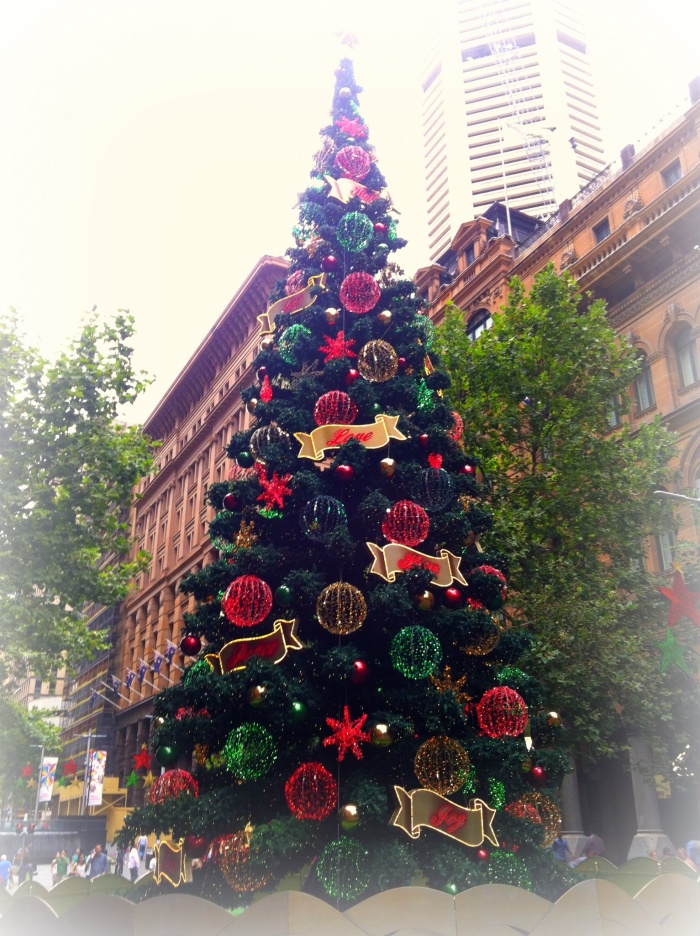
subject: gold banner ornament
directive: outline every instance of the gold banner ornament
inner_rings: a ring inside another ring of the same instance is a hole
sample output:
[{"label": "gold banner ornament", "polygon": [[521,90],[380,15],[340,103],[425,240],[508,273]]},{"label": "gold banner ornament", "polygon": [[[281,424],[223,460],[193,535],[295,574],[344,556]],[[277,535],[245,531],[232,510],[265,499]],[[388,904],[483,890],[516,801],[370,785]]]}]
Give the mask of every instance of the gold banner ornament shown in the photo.
[{"label": "gold banner ornament", "polygon": [[366,545],[374,560],[370,572],[378,575],[388,581],[394,583],[397,574],[418,568],[430,571],[433,577],[432,584],[442,587],[449,587],[454,580],[466,586],[467,583],[460,570],[461,557],[456,556],[445,549],[441,549],[438,557],[419,552],[405,545],[394,543],[382,547],[368,541]]},{"label": "gold banner ornament", "polygon": [[357,197],[365,204],[371,204],[381,197],[379,192],[369,189],[360,183],[348,178],[335,179],[329,175],[323,176],[330,187],[329,197],[333,198],[343,204],[347,204],[352,198]]},{"label": "gold banner ornament", "polygon": [[275,664],[280,663],[290,650],[299,650],[303,648],[296,635],[297,619],[285,620],[279,619],[274,622],[274,631],[261,636],[244,638],[232,641],[223,646],[219,653],[209,654],[204,657],[215,672],[220,675],[245,669],[248,661],[251,657],[259,657]]},{"label": "gold banner ornament", "polygon": [[414,839],[419,839],[421,827],[428,827],[469,847],[478,847],[486,839],[496,847],[500,845],[492,826],[496,811],[479,799],[472,799],[468,808],[452,802],[436,792],[423,788],[407,791],[398,785],[394,787],[399,804],[389,823],[400,828]]},{"label": "gold banner ornament", "polygon": [[261,326],[261,335],[271,334],[275,331],[274,321],[275,317],[279,312],[293,314],[310,307],[315,303],[317,297],[311,292],[315,288],[325,289],[326,273],[309,277],[306,288],[289,296],[286,296],[270,305],[265,313],[258,315],[257,319]]},{"label": "gold banner ornament", "polygon": [[294,434],[296,439],[301,443],[301,449],[297,456],[319,461],[323,459],[325,449],[339,448],[351,439],[357,440],[368,449],[378,449],[388,444],[389,439],[405,440],[407,438],[396,427],[399,417],[379,413],[373,424],[359,425],[324,425],[317,428],[309,434],[300,432]]}]

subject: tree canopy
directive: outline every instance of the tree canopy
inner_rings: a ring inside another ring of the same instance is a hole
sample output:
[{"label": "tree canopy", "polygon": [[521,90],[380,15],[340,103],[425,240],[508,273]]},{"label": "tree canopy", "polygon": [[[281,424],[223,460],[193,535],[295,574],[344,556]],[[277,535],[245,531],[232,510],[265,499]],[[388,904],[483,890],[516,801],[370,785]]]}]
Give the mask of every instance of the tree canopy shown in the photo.
[{"label": "tree canopy", "polygon": [[49,362],[20,337],[18,319],[13,315],[0,318],[0,611],[0,675],[30,669],[41,676],[60,664],[67,666],[88,658],[102,646],[103,635],[90,629],[82,613],[87,603],[110,605],[125,596],[130,581],[146,560],[144,554],[128,561],[130,545],[127,512],[134,485],[152,466],[151,444],[138,427],[129,427],[118,421],[119,407],[131,403],[146,386],[145,378],[132,369],[133,317],[120,311],[110,322],[99,322],[94,315],[87,320],[79,336],[55,362]]},{"label": "tree canopy", "polygon": [[508,304],[476,342],[468,340],[462,314],[456,307],[448,308],[438,343],[453,382],[452,395],[471,435],[465,446],[479,459],[492,486],[491,503],[510,564],[510,615],[527,626],[536,637],[529,668],[544,681],[565,716],[570,738],[593,756],[612,751],[621,729],[640,730],[661,739],[671,711],[674,679],[682,679],[694,695],[692,680],[680,672],[660,673],[658,644],[665,624],[665,608],[643,563],[645,538],[670,527],[669,508],[652,493],[669,482],[669,463],[675,452],[674,436],[656,419],[630,432],[626,424],[611,432],[610,415],[614,400],[620,413],[628,411],[630,385],[638,370],[634,349],[607,324],[604,303],[581,297],[570,274],[557,275],[551,266],[537,276],[529,295],[517,278],[510,282]]}]

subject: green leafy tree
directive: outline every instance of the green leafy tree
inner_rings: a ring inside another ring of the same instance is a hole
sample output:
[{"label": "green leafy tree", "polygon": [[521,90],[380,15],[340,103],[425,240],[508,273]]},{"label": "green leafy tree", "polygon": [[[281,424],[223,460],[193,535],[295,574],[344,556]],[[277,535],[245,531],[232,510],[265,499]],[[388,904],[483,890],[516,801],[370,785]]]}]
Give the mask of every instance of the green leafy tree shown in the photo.
[{"label": "green leafy tree", "polygon": [[32,766],[32,780],[37,783],[40,754],[38,748],[44,747],[46,755],[58,754],[61,750],[60,729],[49,721],[51,713],[41,710],[27,710],[22,706],[7,699],[0,698],[0,767],[0,801],[3,808],[11,801],[15,809],[29,810],[34,803],[35,787],[30,786],[22,776],[22,771],[28,763]]},{"label": "green leafy tree", "polygon": [[[169,769],[149,788],[146,804],[128,817],[120,836],[125,843],[139,832],[173,832],[190,856],[206,858],[192,888],[231,905],[293,872],[311,891],[343,905],[365,894],[421,879],[452,893],[489,880],[525,885],[552,896],[566,887],[566,874],[547,847],[557,828],[556,795],[569,759],[558,744],[558,726],[548,724],[543,687],[517,664],[530,643],[527,630],[501,626],[508,572],[473,463],[460,445],[461,432],[433,346],[433,326],[422,312],[411,282],[394,277],[387,257],[403,244],[361,113],[352,64],[345,60],[337,72],[332,115],[301,203],[288,277],[273,293],[274,321],[264,327],[254,385],[242,394],[255,419],[252,428],[233,437],[227,452],[237,466],[231,481],[214,485],[207,495],[216,512],[209,533],[220,557],[181,583],[196,602],[180,648],[194,658],[180,683],[155,697],[152,745],[158,764]],[[423,831],[411,838],[409,792],[422,811]],[[481,804],[496,812],[480,826]],[[528,752],[528,727],[537,752]]]},{"label": "green leafy tree", "polygon": [[16,316],[0,317],[0,635],[0,673],[23,672],[28,667],[40,676],[60,665],[68,665],[87,659],[103,646],[103,634],[90,630],[80,612],[87,603],[110,605],[123,597],[134,574],[143,566],[144,554],[127,561],[130,544],[126,513],[135,483],[151,469],[151,444],[138,427],[127,427],[118,420],[119,407],[131,403],[145,387],[144,378],[134,372],[131,360],[132,317],[120,312],[110,323],[99,323],[94,316],[86,322],[78,339],[52,364],[19,337]]},{"label": "green leafy tree", "polygon": [[658,646],[665,620],[665,606],[643,564],[645,538],[669,527],[669,508],[652,493],[669,482],[669,462],[675,453],[675,437],[656,419],[632,432],[625,426],[611,433],[609,418],[614,400],[620,413],[629,405],[629,387],[638,370],[634,349],[607,324],[604,303],[582,298],[570,274],[557,275],[551,266],[537,276],[529,295],[519,280],[511,280],[508,303],[494,319],[492,328],[473,342],[466,337],[462,312],[450,307],[438,337],[456,405],[472,432],[468,445],[481,462],[492,487],[490,501],[510,565],[509,613],[536,637],[529,659],[530,668],[547,686],[557,707],[564,713],[570,739],[592,756],[611,752],[629,730],[663,741],[667,734],[674,696],[695,695],[691,680],[680,671],[660,673]]}]

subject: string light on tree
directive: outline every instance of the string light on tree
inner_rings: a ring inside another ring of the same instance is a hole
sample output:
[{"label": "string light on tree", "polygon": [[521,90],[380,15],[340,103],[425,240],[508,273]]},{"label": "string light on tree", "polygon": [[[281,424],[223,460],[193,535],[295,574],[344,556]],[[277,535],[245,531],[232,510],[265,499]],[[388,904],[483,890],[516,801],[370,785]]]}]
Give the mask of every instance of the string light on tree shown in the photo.
[{"label": "string light on tree", "polygon": [[335,810],[338,799],[338,789],[335,779],[324,766],[316,762],[308,762],[300,766],[285,783],[285,797],[289,810],[297,819],[320,821],[328,817]]}]

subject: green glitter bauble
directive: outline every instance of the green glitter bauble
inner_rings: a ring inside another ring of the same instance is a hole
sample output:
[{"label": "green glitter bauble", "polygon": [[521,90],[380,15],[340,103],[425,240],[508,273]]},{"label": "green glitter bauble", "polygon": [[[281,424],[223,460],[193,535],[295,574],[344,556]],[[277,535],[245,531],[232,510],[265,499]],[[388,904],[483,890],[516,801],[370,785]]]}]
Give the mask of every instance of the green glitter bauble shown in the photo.
[{"label": "green glitter bauble", "polygon": [[336,236],[340,244],[349,252],[358,252],[364,249],[372,242],[374,231],[372,221],[360,212],[349,212],[342,217],[336,228]]},{"label": "green glitter bauble", "polygon": [[205,660],[203,659],[198,661],[188,668],[186,672],[183,680],[185,687],[188,688],[194,684],[198,676],[212,673],[212,666]]},{"label": "green glitter bauble", "polygon": [[442,650],[439,640],[429,629],[419,626],[410,626],[403,629],[396,634],[391,643],[390,654],[392,665],[405,677],[416,680],[425,678],[432,674],[442,658]]},{"label": "green glitter bauble", "polygon": [[427,386],[425,379],[420,379],[417,390],[417,409],[420,411],[430,411],[435,407],[433,391]]},{"label": "green glitter bauble", "polygon": [[300,324],[294,324],[285,329],[278,342],[278,347],[280,355],[285,362],[291,365],[297,366],[300,362],[298,356],[301,344],[311,337],[311,332],[307,327]]},{"label": "green glitter bauble", "polygon": [[431,319],[424,315],[417,315],[412,324],[414,330],[418,335],[425,349],[430,350],[434,342],[435,334],[435,326]]},{"label": "green glitter bauble", "polygon": [[463,796],[470,798],[474,796],[476,792],[477,782],[477,773],[473,764],[471,764],[467,778],[461,790]]},{"label": "green glitter bauble", "polygon": [[353,900],[362,894],[368,886],[370,881],[369,871],[366,869],[368,852],[353,838],[345,836],[340,839],[329,843],[322,852],[316,864],[316,875],[327,894],[341,900]]},{"label": "green glitter bauble", "polygon": [[493,778],[488,778],[487,783],[489,791],[489,805],[495,809],[502,809],[505,805],[506,800],[505,787],[502,782]]},{"label": "green glitter bauble", "polygon": [[491,883],[497,883],[508,884],[528,890],[532,890],[532,881],[525,861],[509,851],[494,849],[490,855],[487,871],[488,878]]},{"label": "green glitter bauble", "polygon": [[229,735],[222,753],[227,769],[236,779],[244,781],[257,779],[269,772],[277,757],[277,746],[270,732],[260,724],[253,722],[249,722],[241,725],[232,731]]},{"label": "green glitter bauble", "polygon": [[517,667],[508,665],[498,671],[497,676],[498,683],[501,685],[506,685],[517,690],[528,680],[527,674]]}]

